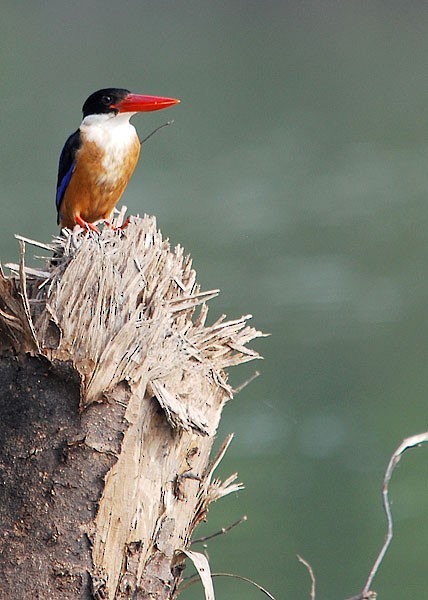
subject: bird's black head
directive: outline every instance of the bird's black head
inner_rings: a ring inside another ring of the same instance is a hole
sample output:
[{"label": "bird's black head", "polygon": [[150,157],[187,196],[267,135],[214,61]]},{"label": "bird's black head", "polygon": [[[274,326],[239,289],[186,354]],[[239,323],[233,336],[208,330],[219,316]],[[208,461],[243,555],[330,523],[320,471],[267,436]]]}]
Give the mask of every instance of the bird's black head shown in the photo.
[{"label": "bird's black head", "polygon": [[96,114],[106,114],[111,113],[116,114],[119,112],[117,106],[124,98],[130,94],[129,90],[117,88],[106,88],[97,91],[90,95],[85,102],[82,109],[83,117]]}]

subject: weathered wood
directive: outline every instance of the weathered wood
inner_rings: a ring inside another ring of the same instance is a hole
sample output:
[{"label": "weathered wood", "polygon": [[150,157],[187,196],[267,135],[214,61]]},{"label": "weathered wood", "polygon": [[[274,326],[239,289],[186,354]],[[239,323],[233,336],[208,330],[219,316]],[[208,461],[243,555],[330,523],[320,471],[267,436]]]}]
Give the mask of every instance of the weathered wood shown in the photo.
[{"label": "weathered wood", "polygon": [[2,520],[0,569],[4,578],[0,597],[38,598],[175,599],[185,556],[195,527],[205,518],[210,502],[240,488],[233,476],[223,483],[212,478],[217,461],[210,461],[210,453],[224,403],[233,396],[225,369],[260,356],[245,345],[261,333],[245,324],[248,317],[206,325],[207,302],[217,291],[201,293],[190,260],[179,246],[173,252],[157,230],[154,218],[134,219],[124,232],[105,230],[99,237],[68,231],[53,243],[57,256],[46,272],[25,274],[23,258],[16,277],[7,278],[0,272],[0,333],[2,392],[0,396],[4,443],[0,449],[1,488],[0,513]]}]

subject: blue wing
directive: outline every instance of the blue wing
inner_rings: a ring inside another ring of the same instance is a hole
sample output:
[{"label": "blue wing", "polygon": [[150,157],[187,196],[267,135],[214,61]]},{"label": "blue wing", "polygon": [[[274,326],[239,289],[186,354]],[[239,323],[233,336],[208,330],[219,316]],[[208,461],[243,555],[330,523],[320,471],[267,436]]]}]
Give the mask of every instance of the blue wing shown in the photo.
[{"label": "blue wing", "polygon": [[70,181],[76,164],[76,154],[81,145],[81,141],[80,130],[77,130],[67,139],[60,156],[58,171],[56,198],[56,205],[58,213],[58,217],[57,222],[60,223],[60,208],[65,192]]}]

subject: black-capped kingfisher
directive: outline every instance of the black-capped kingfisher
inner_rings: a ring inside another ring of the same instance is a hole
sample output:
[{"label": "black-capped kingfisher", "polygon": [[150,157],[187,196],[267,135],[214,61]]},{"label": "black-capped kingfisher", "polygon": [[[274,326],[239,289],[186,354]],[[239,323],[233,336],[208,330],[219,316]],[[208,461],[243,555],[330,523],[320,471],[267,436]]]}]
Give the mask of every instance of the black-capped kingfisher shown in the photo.
[{"label": "black-capped kingfisher", "polygon": [[79,129],[68,138],[60,155],[57,185],[56,203],[58,214],[58,223],[62,227],[73,228],[76,224],[86,229],[99,231],[94,223],[101,220],[108,221],[128,182],[136,166],[140,151],[140,142],[134,127],[130,122],[130,118],[138,112],[142,112],[159,110],[180,103],[177,99],[134,94],[125,89],[107,88],[98,91],[89,96],[82,108],[83,118]]}]

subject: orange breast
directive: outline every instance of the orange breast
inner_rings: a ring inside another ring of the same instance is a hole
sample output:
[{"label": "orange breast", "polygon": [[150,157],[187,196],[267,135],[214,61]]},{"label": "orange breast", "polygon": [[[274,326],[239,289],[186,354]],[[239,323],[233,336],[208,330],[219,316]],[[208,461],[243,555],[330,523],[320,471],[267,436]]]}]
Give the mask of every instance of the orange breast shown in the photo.
[{"label": "orange breast", "polygon": [[61,227],[73,228],[76,222],[74,217],[79,216],[85,221],[90,223],[104,219],[109,219],[114,208],[122,195],[135,168],[138,160],[140,149],[140,145],[137,135],[128,147],[116,157],[107,157],[105,153],[95,142],[82,140],[82,146],[78,151],[76,157],[76,166],[63,198],[60,211],[60,221]]}]

